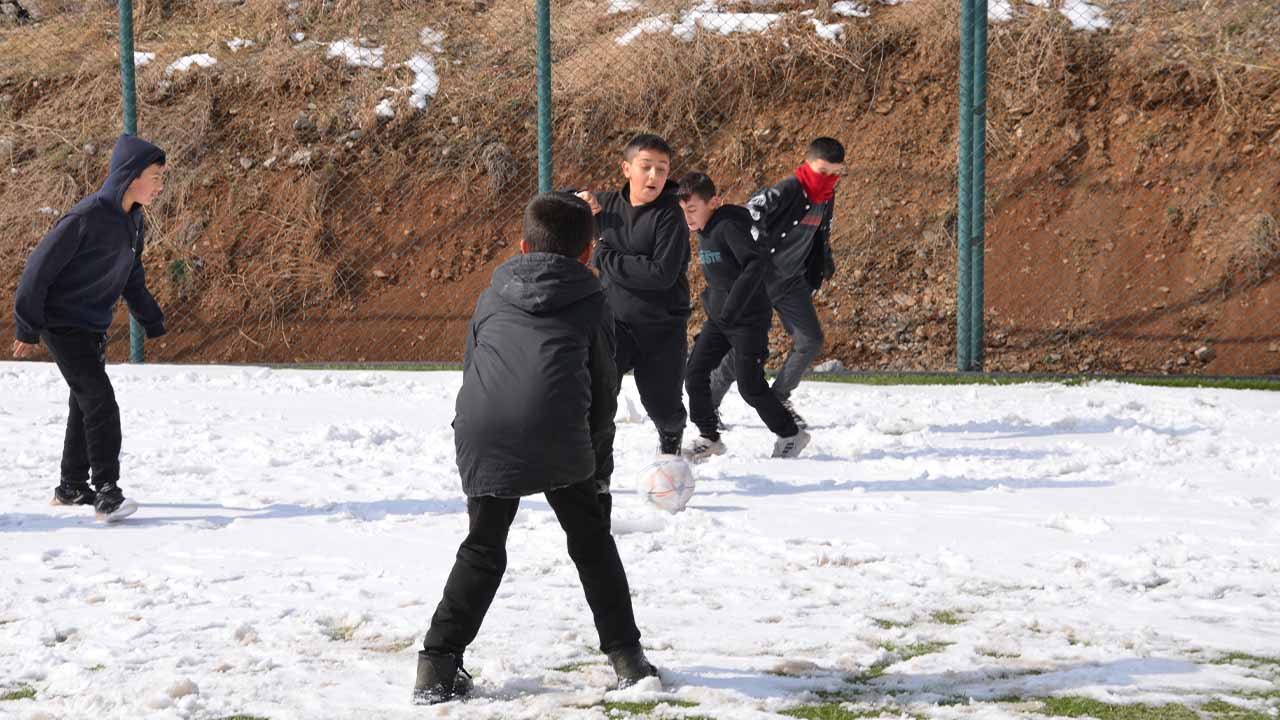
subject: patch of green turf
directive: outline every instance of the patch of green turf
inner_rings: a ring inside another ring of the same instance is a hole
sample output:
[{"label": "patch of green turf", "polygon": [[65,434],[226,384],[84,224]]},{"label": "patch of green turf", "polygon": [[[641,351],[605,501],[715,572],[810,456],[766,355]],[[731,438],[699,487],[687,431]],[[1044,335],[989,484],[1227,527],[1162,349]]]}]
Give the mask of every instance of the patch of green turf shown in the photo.
[{"label": "patch of green turf", "polygon": [[1196,712],[1190,708],[1179,705],[1152,706],[1139,704],[1133,705],[1110,704],[1086,698],[1076,697],[1055,697],[1045,699],[1042,714],[1058,717],[1090,717],[1099,720],[1201,720]]},{"label": "patch of green turf", "polygon": [[581,662],[579,663],[571,663],[553,668],[554,672],[571,673],[578,672],[591,666],[593,663],[585,662]]},{"label": "patch of green turf", "polygon": [[[899,709],[854,710],[844,707],[844,703],[838,702],[828,702],[820,704],[807,705],[780,712],[780,714],[789,717],[798,718],[802,720],[860,720],[880,718],[885,717],[900,718],[903,714]],[[914,714],[909,717],[919,717]]]},{"label": "patch of green turf", "polygon": [[243,715],[234,715],[219,719],[222,720],[270,720],[267,718],[259,716]]},{"label": "patch of green turf", "polygon": [[106,669],[106,666],[103,664],[98,664],[87,669],[91,672],[99,672]]},{"label": "patch of green turf", "polygon": [[1199,708],[1204,713],[1209,713],[1212,720],[1273,720],[1274,715],[1236,706],[1221,700],[1212,700]]},{"label": "patch of green turf", "polygon": [[1013,385],[1035,383],[1052,383],[1070,386],[1077,386],[1100,381],[1112,381],[1136,385],[1181,388],[1205,388],[1280,391],[1280,379],[1262,378],[1167,377],[1096,376],[1089,377],[1054,375],[1002,375],[931,373],[858,373],[854,374],[818,374],[806,376],[806,380],[813,381],[877,386],[900,385]]},{"label": "patch of green turf", "polygon": [[1280,658],[1254,655],[1245,653],[1232,652],[1211,661],[1212,664],[1238,664],[1253,667],[1273,666],[1280,668]]},{"label": "patch of green turf", "polygon": [[931,618],[933,622],[946,625],[958,625],[964,622],[962,618],[957,612],[950,610],[940,610],[932,613]]},{"label": "patch of green turf", "polygon": [[925,641],[906,645],[897,645],[893,643],[885,643],[881,646],[886,650],[898,656],[902,662],[918,657],[940,652],[954,643],[935,641]]},{"label": "patch of green turf", "polygon": [[423,372],[440,371],[462,371],[462,365],[455,363],[389,363],[292,363],[266,364],[268,368],[283,370],[357,371]]},{"label": "patch of green turf", "polygon": [[992,650],[978,650],[977,654],[986,657],[998,659],[1015,659],[1020,657],[1020,655],[1015,653],[1008,653]]},{"label": "patch of green turf", "polygon": [[36,693],[35,689],[29,686],[23,686],[15,690],[7,692],[0,696],[0,701],[14,701],[32,699],[36,698]]},{"label": "patch of green turf", "polygon": [[631,715],[646,715],[650,713],[657,707],[664,704],[677,707],[695,707],[697,703],[675,700],[665,700],[658,702],[606,702],[602,706],[607,715],[612,715],[615,711]]},{"label": "patch of green turf", "polygon": [[903,622],[884,619],[873,619],[874,624],[881,629],[888,630],[898,628],[907,628],[911,626],[911,623],[907,622]]}]

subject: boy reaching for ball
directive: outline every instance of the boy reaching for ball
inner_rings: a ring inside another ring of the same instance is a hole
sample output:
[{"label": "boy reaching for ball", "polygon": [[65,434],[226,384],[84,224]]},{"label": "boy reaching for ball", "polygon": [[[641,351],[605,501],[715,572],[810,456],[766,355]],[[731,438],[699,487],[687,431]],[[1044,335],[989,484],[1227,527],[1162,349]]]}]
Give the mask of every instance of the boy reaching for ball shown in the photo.
[{"label": "boy reaching for ball", "polygon": [[417,704],[436,704],[466,695],[472,684],[463,667],[463,652],[475,638],[505,573],[507,534],[523,496],[543,493],[564,531],[598,631],[601,651],[608,656],[622,688],[658,674],[641,649],[628,583],[598,492],[599,482],[611,473],[618,376],[614,361],[614,320],[601,284],[588,268],[595,225],[589,204],[564,192],[536,196],[525,209],[520,255],[500,265],[478,303],[467,336],[462,385],[457,398],[454,425],[457,462],[467,500],[470,531],[460,547],[419,656],[413,700]]}]

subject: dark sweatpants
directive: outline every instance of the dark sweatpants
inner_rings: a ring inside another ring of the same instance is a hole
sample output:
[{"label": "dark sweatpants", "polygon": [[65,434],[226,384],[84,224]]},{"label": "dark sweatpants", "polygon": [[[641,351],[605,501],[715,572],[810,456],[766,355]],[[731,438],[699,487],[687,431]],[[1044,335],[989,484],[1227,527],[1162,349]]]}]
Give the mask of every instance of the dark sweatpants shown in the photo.
[{"label": "dark sweatpants", "polygon": [[779,436],[788,437],[795,435],[798,431],[795,421],[783,406],[782,402],[766,383],[764,364],[768,350],[768,325],[755,328],[735,328],[727,332],[714,321],[708,319],[695,341],[688,365],[686,383],[692,420],[704,437],[718,439],[716,406],[713,401],[711,381],[712,372],[724,362],[732,362],[742,398],[754,408],[770,430]]},{"label": "dark sweatpants", "polygon": [[635,326],[619,321],[615,323],[617,343],[615,358],[619,379],[628,371],[634,371],[635,381],[644,408],[661,434],[674,435],[677,447],[688,417],[683,400],[683,384],[688,345],[685,323],[651,326]]},{"label": "dark sweatpants", "polygon": [[122,440],[119,410],[111,383],[106,371],[106,335],[78,329],[48,329],[40,335],[70,389],[69,412],[61,464],[61,484],[70,487],[79,487],[88,484],[91,473],[93,486],[99,488],[108,483],[118,483],[120,473],[119,458]]},{"label": "dark sweatpants", "polygon": [[[823,350],[825,338],[812,299],[813,292],[803,276],[772,284],[767,287],[770,300],[793,344],[792,349],[775,379],[772,390],[782,400],[787,400]],[[727,358],[712,375],[712,395],[715,408],[719,406],[728,390],[737,378],[733,362]]]},{"label": "dark sweatpants", "polygon": [[[499,587],[507,562],[506,544],[509,528],[517,512],[520,499],[484,496],[468,498],[469,534],[460,546],[441,601],[436,609],[423,648],[429,652],[462,654],[475,638]],[[639,643],[640,633],[635,623],[629,586],[613,537],[610,535],[593,480],[548,492],[545,496],[566,535],[569,555],[576,565],[599,636],[601,650],[606,653]]]}]

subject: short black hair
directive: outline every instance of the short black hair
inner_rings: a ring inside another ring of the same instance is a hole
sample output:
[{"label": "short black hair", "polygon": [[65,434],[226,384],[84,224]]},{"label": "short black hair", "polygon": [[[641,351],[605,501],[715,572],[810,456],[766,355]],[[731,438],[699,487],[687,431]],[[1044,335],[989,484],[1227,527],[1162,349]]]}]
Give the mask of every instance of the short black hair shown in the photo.
[{"label": "short black hair", "polygon": [[845,148],[838,140],[828,137],[820,137],[813,140],[806,150],[806,160],[821,160],[831,163],[841,164],[845,159]]},{"label": "short black hair", "polygon": [[623,150],[623,157],[629,161],[638,153],[642,151],[658,152],[664,154],[670,159],[674,153],[666,140],[655,134],[643,133],[635,136],[627,143]]},{"label": "short black hair", "polygon": [[697,196],[708,202],[718,194],[716,186],[709,176],[700,172],[691,172],[683,177],[679,182],[676,194],[678,199],[683,202],[688,201],[692,196]]},{"label": "short black hair", "polygon": [[583,200],[569,193],[552,192],[536,195],[525,207],[523,222],[523,237],[531,252],[545,252],[578,258],[592,241],[595,233],[594,220],[590,206]]}]

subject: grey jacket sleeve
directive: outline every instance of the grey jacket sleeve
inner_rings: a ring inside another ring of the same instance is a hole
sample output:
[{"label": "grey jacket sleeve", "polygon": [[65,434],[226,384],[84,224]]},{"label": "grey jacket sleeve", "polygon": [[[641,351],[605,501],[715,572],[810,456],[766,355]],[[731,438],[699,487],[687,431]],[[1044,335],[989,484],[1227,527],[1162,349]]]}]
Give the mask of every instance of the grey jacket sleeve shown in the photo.
[{"label": "grey jacket sleeve", "polygon": [[615,421],[617,407],[618,381],[615,360],[616,341],[612,313],[606,301],[603,307],[600,321],[591,334],[588,360],[591,382],[591,403],[589,415],[589,425],[595,458],[597,491],[601,493],[608,492],[614,465],[613,448],[616,430]]},{"label": "grey jacket sleeve", "polygon": [[40,333],[46,326],[45,304],[49,288],[77,253],[83,241],[83,223],[79,215],[66,215],[44,236],[29,258],[16,291],[14,313],[17,339],[25,343],[38,343]]}]

